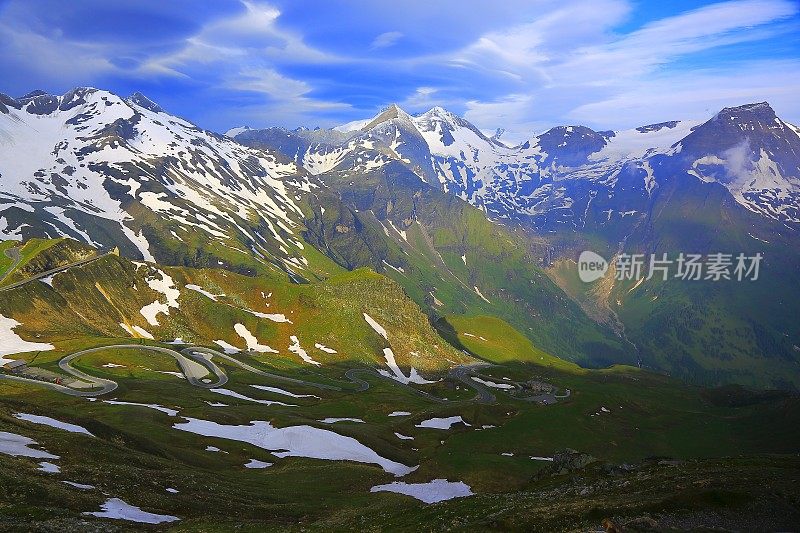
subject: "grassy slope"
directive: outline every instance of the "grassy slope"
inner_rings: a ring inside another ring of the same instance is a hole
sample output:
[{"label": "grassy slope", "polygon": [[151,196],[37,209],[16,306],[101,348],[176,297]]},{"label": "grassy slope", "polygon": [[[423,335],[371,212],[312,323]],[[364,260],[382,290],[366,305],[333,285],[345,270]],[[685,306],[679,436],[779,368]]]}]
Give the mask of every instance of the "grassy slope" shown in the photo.
[{"label": "grassy slope", "polygon": [[451,331],[455,332],[459,343],[472,353],[477,354],[486,361],[498,364],[519,362],[530,363],[540,366],[559,369],[568,372],[583,373],[583,369],[575,364],[556,357],[534,346],[528,338],[501,319],[489,316],[477,316],[473,317],[459,316],[449,316],[444,318],[440,330]]},{"label": "grassy slope", "polygon": [[[800,324],[795,318],[800,312],[800,302],[793,294],[800,283],[800,253],[793,237],[785,235],[760,218],[722,200],[723,192],[716,190],[695,190],[708,185],[682,181],[668,187],[658,196],[652,209],[654,215],[629,235],[627,253],[668,253],[673,260],[680,253],[743,253],[749,257],[759,252],[764,256],[758,281],[720,281],[646,280],[637,288],[634,281],[612,282],[610,273],[605,281],[586,285],[578,280],[575,262],[567,260],[559,261],[548,272],[571,297],[580,303],[598,320],[612,320],[608,308],[614,311],[624,324],[627,336],[637,346],[644,365],[697,384],[716,385],[733,382],[763,388],[777,387],[796,390],[800,385],[800,350]],[[602,245],[602,235],[593,235],[592,248],[608,258],[613,255],[617,243]],[[674,264],[670,273],[677,272]]]},{"label": "grassy slope", "polygon": [[[279,349],[280,354],[240,354],[251,364],[279,374],[341,386],[343,391],[327,391],[266,379],[220,361],[230,380],[226,387],[247,396],[293,403],[294,407],[266,406],[215,394],[158,371],[176,371],[174,360],[148,352],[107,350],[77,359],[74,365],[87,372],[120,382],[112,397],[128,402],[155,403],[180,410],[180,414],[235,425],[266,419],[276,426],[311,425],[351,436],[390,459],[420,468],[405,478],[409,483],[441,478],[466,481],[479,497],[446,505],[466,509],[491,508],[492,494],[532,490],[531,482],[546,463],[529,459],[530,455],[549,455],[567,446],[609,461],[636,461],[653,454],[689,458],[762,452],[789,453],[800,450],[798,399],[782,396],[756,398],[746,393],[716,395],[635,369],[583,371],[534,347],[526,337],[499,319],[452,317],[447,320],[455,340],[480,357],[500,364],[480,371],[495,379],[545,380],[572,394],[553,406],[541,406],[498,392],[495,406],[471,403],[474,392],[447,380],[425,388],[454,402],[443,404],[420,397],[401,385],[369,376],[370,390],[357,393],[342,378],[347,367],[382,365],[383,340],[362,319],[365,311],[386,327],[398,360],[429,373],[468,359],[437,336],[424,315],[393,281],[367,270],[349,271],[320,284],[302,285],[208,269],[164,268],[180,289],[179,307],[158,315],[159,326],[148,325],[138,310],[161,296],[145,286],[156,270],[112,256],[54,277],[54,289],[38,281],[10,292],[0,302],[0,312],[24,323],[14,331],[27,339],[54,342],[56,350],[21,356],[46,369],[57,372],[57,358],[84,347],[131,341],[117,324],[122,320],[144,327],[162,340],[178,336],[206,345],[219,338],[243,347],[232,326],[242,322],[260,341]],[[146,510],[181,516],[178,529],[228,530],[241,524],[250,529],[355,524],[365,508],[399,526],[425,523],[430,508],[401,496],[369,494],[370,487],[394,479],[375,466],[297,458],[280,459],[265,450],[230,440],[202,437],[171,429],[177,419],[149,409],[89,402],[19,383],[0,381],[0,429],[31,437],[60,458],[61,474],[38,473],[35,461],[0,455],[0,525],[21,524],[29,530],[45,522],[63,531],[78,527],[79,512],[96,510],[108,496],[119,497]],[[14,412],[32,412],[83,425],[96,435],[96,440],[13,419]],[[416,428],[423,419],[459,415],[472,425],[444,431]],[[319,368],[304,364],[286,349],[295,334],[312,356],[326,364]],[[267,384],[322,398],[290,398],[252,388],[251,384]],[[246,308],[263,313],[284,313],[293,324],[260,319],[236,308]],[[359,417],[367,423],[327,425],[317,422],[324,417]],[[192,282],[219,296],[218,303],[182,287]],[[93,484],[99,489],[83,492],[62,484],[61,479]],[[276,463],[267,470],[243,469],[250,458]],[[338,350],[329,355],[312,347],[317,341]],[[387,417],[395,409],[413,413],[407,417]],[[229,453],[205,452],[206,446],[216,446]],[[575,520],[592,520],[586,508]],[[413,436],[415,440],[400,440],[393,433]],[[211,407],[208,402],[224,402],[227,407]],[[167,494],[166,487],[178,488],[179,494]],[[523,508],[531,501],[521,493]]]},{"label": "grassy slope", "polygon": [[[181,410],[180,414],[234,425],[265,419],[277,426],[309,424],[354,437],[389,459],[421,467],[403,480],[418,483],[437,478],[466,481],[479,496],[430,507],[398,495],[368,493],[371,486],[392,481],[393,477],[370,465],[294,458],[280,459],[266,451],[234,441],[196,436],[170,428],[177,420],[155,411],[76,399],[0,380],[0,429],[33,437],[47,450],[60,456],[61,475],[37,473],[34,460],[0,455],[0,500],[14,504],[0,508],[0,524],[38,524],[45,519],[65,531],[77,526],[78,513],[97,509],[107,496],[98,490],[82,492],[60,483],[62,479],[97,485],[102,491],[151,511],[181,516],[177,530],[226,531],[243,524],[245,530],[306,527],[325,529],[362,525],[406,530],[439,523],[453,511],[477,528],[482,511],[497,513],[508,525],[573,523],[600,524],[592,509],[612,489],[602,513],[669,505],[672,490],[665,483],[674,473],[649,472],[647,480],[632,476],[626,493],[638,495],[626,503],[616,489],[604,488],[604,476],[600,471],[583,476],[595,495],[588,499],[556,497],[559,507],[548,513],[535,502],[554,500],[548,491],[571,494],[571,477],[535,481],[545,463],[528,459],[532,455],[549,455],[565,447],[580,449],[608,462],[634,462],[655,454],[686,459],[757,453],[795,453],[800,447],[798,400],[784,396],[760,397],[747,393],[721,394],[681,385],[670,379],[629,369],[578,372],[572,367],[541,366],[542,353],[526,343],[523,336],[502,323],[483,328],[477,319],[455,318],[451,322],[460,341],[469,341],[468,332],[488,339],[469,347],[484,359],[503,360],[503,365],[486,370],[489,375],[545,380],[573,392],[569,399],[544,407],[499,393],[497,406],[464,402],[442,405],[416,396],[405,388],[376,378],[367,378],[373,386],[363,393],[325,391],[263,379],[222,363],[231,380],[226,387],[252,397],[291,402],[298,407],[265,406],[225,397],[189,386],[185,381],[153,371],[176,369],[168,358],[143,352],[103,352],[77,360],[76,365],[87,372],[117,380],[121,386],[112,396],[124,401],[156,403]],[[344,367],[332,363],[309,372],[286,354],[255,358],[264,369],[323,382],[339,382]],[[44,414],[83,425],[99,438],[92,439],[22,422],[9,415],[17,411]],[[472,426],[441,431],[414,427],[428,417],[462,415]],[[290,399],[248,387],[259,382],[323,398]],[[679,470],[689,484],[709,478],[705,463]],[[358,271],[335,280],[333,293],[364,281]],[[328,416],[360,417],[367,423],[326,425],[315,421]],[[245,470],[242,465],[253,458],[276,463],[266,470]],[[772,484],[783,481],[774,464],[762,465],[759,472],[770,472]],[[747,466],[733,462],[726,467],[747,477]],[[386,417],[393,410],[410,410],[410,417]],[[376,313],[393,298],[389,295],[369,310]],[[406,325],[387,323],[391,335]],[[412,442],[396,438],[394,432],[416,437]],[[229,453],[204,452],[210,444]],[[210,407],[206,402],[224,402],[228,407]],[[176,496],[166,492],[167,486],[181,490]],[[110,361],[126,368],[104,368]],[[612,412],[595,415],[603,405]],[[358,522],[367,508],[367,523]],[[700,509],[712,504],[695,503]]]},{"label": "grassy slope", "polygon": [[[513,325],[538,345],[565,358],[588,365],[604,366],[613,362],[631,362],[635,360],[630,349],[608,329],[593,322],[538,267],[529,248],[531,237],[488,221],[482,212],[425,184],[407,170],[389,165],[380,171],[360,175],[356,183],[347,175],[329,175],[325,181],[339,190],[345,205],[327,206],[324,215],[309,221],[309,240],[347,267],[370,265],[396,280],[415,301],[434,315],[458,314],[499,316]],[[388,222],[406,233],[402,237]],[[476,286],[486,300],[477,294]],[[563,324],[571,324],[568,331]]]},{"label": "grassy slope", "polygon": [[[777,422],[783,409],[797,402],[755,403],[733,415],[729,409],[720,406],[705,389],[684,385],[675,380],[630,367],[618,366],[601,370],[585,370],[558,360],[524,342],[524,338],[502,323],[483,328],[477,319],[450,317],[448,321],[458,335],[458,340],[477,356],[503,365],[494,374],[515,377],[514,372],[524,375],[531,372],[573,393],[568,400],[549,409],[527,409],[503,428],[507,431],[519,432],[517,437],[529,445],[529,454],[540,454],[549,447],[571,447],[616,460],[630,459],[638,455],[666,455],[685,458],[696,456],[709,457],[740,453],[742,442],[755,443],[765,436],[764,427],[768,428],[769,439],[783,451],[790,451],[800,435],[795,429]],[[604,406],[612,412],[594,416]],[[785,413],[792,417],[799,416],[792,409]],[[538,428],[533,436],[529,432],[531,427]],[[464,334],[480,335],[477,339]]]},{"label": "grassy slope", "polygon": [[800,479],[800,461],[795,457],[767,457],[735,458],[667,464],[650,461],[617,469],[596,464],[576,475],[546,476],[529,484],[524,491],[498,495],[483,495],[450,501],[418,510],[409,504],[389,509],[378,507],[364,515],[338,515],[316,525],[322,530],[346,529],[355,519],[367,524],[379,523],[387,531],[417,531],[422,527],[428,530],[469,531],[481,530],[550,532],[555,531],[601,531],[613,526],[615,530],[632,531],[673,530],[794,530],[800,521],[792,489]]},{"label": "grassy slope", "polygon": [[[54,276],[53,287],[37,281],[6,293],[0,304],[0,312],[23,323],[14,331],[27,339],[55,343],[57,350],[42,353],[40,357],[54,362],[60,356],[95,338],[101,343],[116,339],[124,343],[133,340],[120,325],[139,326],[159,340],[167,341],[179,337],[186,341],[218,348],[213,342],[220,339],[244,350],[246,341],[234,331],[235,324],[243,324],[259,341],[288,356],[295,369],[309,372],[314,369],[287,351],[296,335],[303,348],[316,360],[330,363],[385,365],[382,349],[391,346],[401,366],[412,365],[420,370],[441,371],[452,361],[461,361],[464,357],[438,338],[425,316],[394,282],[385,277],[365,269],[339,274],[322,283],[301,285],[264,277],[249,277],[222,270],[161,267],[134,264],[122,258],[110,256]],[[157,315],[158,326],[149,324],[140,310],[155,301],[166,302],[166,297],[148,287],[147,280],[161,279],[161,271],[169,275],[180,292],[178,307]],[[366,312],[390,332],[388,343],[372,330],[362,316]],[[220,296],[217,302],[184,287],[192,283]],[[247,311],[284,315],[286,323],[255,316]],[[314,346],[319,343],[336,350],[338,354],[328,354]],[[271,354],[256,354],[264,360]]]}]

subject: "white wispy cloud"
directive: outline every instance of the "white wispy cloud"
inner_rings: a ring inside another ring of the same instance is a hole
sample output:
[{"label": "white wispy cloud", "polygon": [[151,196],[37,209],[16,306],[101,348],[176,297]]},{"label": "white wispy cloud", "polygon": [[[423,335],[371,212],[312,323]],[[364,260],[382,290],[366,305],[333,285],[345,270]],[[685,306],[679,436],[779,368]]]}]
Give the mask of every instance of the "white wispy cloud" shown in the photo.
[{"label": "white wispy cloud", "polygon": [[196,65],[225,61],[234,66],[240,63],[244,68],[254,63],[284,64],[299,63],[324,63],[340,61],[336,56],[306,45],[301,36],[278,27],[279,10],[269,4],[243,1],[245,9],[243,13],[213,21],[205,26],[196,34],[186,39],[184,45],[176,51],[153,57],[142,66],[141,70],[162,73],[173,71],[180,73],[182,69]]},{"label": "white wispy cloud", "polygon": [[745,61],[729,67],[653,76],[619,90],[609,97],[579,105],[568,112],[568,119],[578,122],[609,127],[620,127],[629,126],[631,116],[640,124],[652,123],[670,119],[708,118],[723,107],[759,101],[769,101],[779,115],[786,117],[800,117],[800,104],[796,96],[800,83],[800,59]]},{"label": "white wispy cloud", "polygon": [[426,110],[437,105],[447,105],[442,99],[438,98],[439,89],[435,87],[423,86],[417,88],[413,93],[400,103],[401,107],[414,111],[421,110]]},{"label": "white wispy cloud", "polygon": [[[797,41],[787,38],[798,34],[800,4],[793,0],[727,0],[637,24],[647,5],[633,0],[540,0],[535,3],[516,0],[464,10],[456,0],[427,4],[353,6],[347,3],[335,6],[338,18],[312,16],[286,0],[244,0],[207,13],[200,25],[189,24],[154,40],[143,27],[143,39],[117,38],[109,33],[98,39],[84,26],[61,29],[62,16],[46,17],[45,0],[7,0],[0,15],[0,67],[16,76],[16,86],[104,85],[110,79],[127,88],[142,83],[160,86],[191,87],[187,93],[206,99],[201,103],[184,105],[195,121],[214,115],[209,124],[226,128],[230,119],[258,125],[322,125],[349,121],[395,100],[413,112],[439,105],[461,113],[483,130],[505,127],[507,140],[521,140],[547,127],[569,122],[604,128],[628,127],[675,118],[707,116],[722,106],[767,99],[789,119],[800,120],[800,101],[792,96],[800,86]],[[162,27],[172,31],[174,14],[152,5],[147,13],[162,15]],[[782,50],[771,59],[766,43],[776,43]],[[738,56],[730,50],[747,50],[751,42],[756,53]]]},{"label": "white wispy cloud", "polygon": [[800,104],[791,103],[787,96],[798,88],[797,61],[779,63],[768,59],[744,61],[730,60],[715,70],[696,68],[670,68],[671,64],[687,56],[724,46],[773,38],[796,28],[781,23],[798,13],[798,4],[784,0],[735,0],[714,4],[652,22],[624,35],[613,31],[628,15],[627,4],[611,0],[595,3],[585,10],[586,5],[578,2],[544,14],[541,19],[484,35],[452,56],[451,61],[483,73],[490,67],[499,79],[515,75],[518,83],[505,94],[496,94],[486,99],[470,99],[464,102],[465,116],[482,128],[507,127],[509,137],[519,137],[527,128],[531,134],[546,121],[574,121],[601,127],[632,127],[648,122],[693,116],[707,116],[723,106],[767,99],[800,117]]},{"label": "white wispy cloud", "polygon": [[19,24],[11,16],[0,16],[0,44],[5,59],[19,68],[28,72],[32,83],[45,83],[54,79],[75,85],[85,85],[87,79],[92,79],[98,75],[120,71],[109,59],[115,54],[115,47],[105,44],[77,41],[64,37],[61,31],[55,30],[48,33],[41,33]]},{"label": "white wispy cloud", "polygon": [[764,24],[781,20],[797,13],[797,5],[783,0],[735,0],[703,7],[686,13],[653,22],[634,32],[601,45],[577,48],[568,60],[552,69],[560,83],[590,83],[601,84],[649,74],[659,67],[686,55],[722,46],[766,38],[777,32],[782,31],[780,27],[758,28]]},{"label": "white wispy cloud", "polygon": [[518,144],[530,138],[532,134],[546,129],[550,124],[537,120],[536,106],[534,96],[527,94],[512,94],[490,101],[471,100],[466,102],[464,118],[486,131],[491,131],[499,127],[504,128],[503,141],[513,144]]},{"label": "white wispy cloud", "polygon": [[370,46],[370,49],[378,49],[385,48],[393,46],[403,37],[403,33],[398,31],[388,31],[390,32],[385,32],[375,37]]},{"label": "white wispy cloud", "polygon": [[305,81],[293,79],[283,75],[271,68],[260,68],[258,69],[244,69],[225,82],[223,87],[240,91],[248,91],[261,94],[269,98],[269,100],[279,104],[292,107],[295,112],[303,112],[315,110],[343,108],[350,108],[349,104],[338,102],[331,102],[313,99],[308,96],[313,90],[312,86]]},{"label": "white wispy cloud", "polygon": [[[348,109],[351,105],[339,102],[317,99],[312,96],[314,88],[308,81],[291,77],[279,72],[278,66],[302,63],[318,64],[340,62],[340,58],[307,45],[300,36],[278,26],[280,11],[270,4],[242,1],[246,11],[237,15],[216,20],[206,25],[196,34],[187,39],[183,47],[172,53],[153,58],[141,67],[142,71],[159,75],[170,74],[182,77],[201,77],[211,68],[215,73],[208,83],[211,90],[245,91],[263,97],[263,103],[236,109],[232,114],[259,120],[269,117],[274,121],[281,119],[284,124],[292,117],[303,122],[312,119],[315,111],[337,109]],[[207,112],[205,116],[211,116],[214,112]]]}]

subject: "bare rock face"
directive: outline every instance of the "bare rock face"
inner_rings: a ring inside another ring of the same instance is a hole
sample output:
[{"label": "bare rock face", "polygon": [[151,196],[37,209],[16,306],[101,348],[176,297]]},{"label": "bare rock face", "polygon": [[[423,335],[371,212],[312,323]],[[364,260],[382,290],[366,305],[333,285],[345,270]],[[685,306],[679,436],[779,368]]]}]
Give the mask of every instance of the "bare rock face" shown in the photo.
[{"label": "bare rock face", "polygon": [[553,461],[551,468],[552,475],[566,474],[584,468],[598,460],[592,456],[572,449],[565,449],[554,454]]}]

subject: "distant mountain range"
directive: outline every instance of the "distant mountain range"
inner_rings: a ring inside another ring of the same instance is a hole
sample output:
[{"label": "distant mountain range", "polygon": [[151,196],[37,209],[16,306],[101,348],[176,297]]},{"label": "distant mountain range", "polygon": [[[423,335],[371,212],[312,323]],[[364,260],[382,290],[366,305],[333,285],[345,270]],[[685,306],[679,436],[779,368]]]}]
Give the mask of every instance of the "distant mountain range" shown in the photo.
[{"label": "distant mountain range", "polygon": [[[637,363],[701,383],[733,382],[794,388],[800,384],[800,243],[800,129],[778,118],[766,102],[724,109],[706,122],[672,121],[624,131],[596,131],[583,126],[558,126],[513,148],[487,136],[467,121],[439,107],[414,117],[393,104],[376,116],[331,129],[236,128],[221,136],[171,115],[139,93],[125,99],[98,89],[80,88],[58,97],[37,91],[16,99],[0,94],[0,234],[10,239],[64,235],[101,247],[119,246],[124,256],[172,265],[221,267],[247,274],[279,273],[299,282],[326,278],[338,269],[368,266],[393,278],[435,320],[445,314],[489,314],[504,318],[546,351],[586,365]],[[611,257],[620,252],[763,253],[766,260],[758,283],[615,282],[610,276],[590,285],[576,280],[574,258],[585,248]]]},{"label": "distant mountain range", "polygon": [[589,205],[598,194],[608,195],[619,183],[640,194],[642,203],[646,203],[661,180],[679,172],[724,185],[741,206],[772,219],[790,223],[800,223],[800,129],[779,119],[766,102],[725,109],[707,121],[670,121],[623,131],[596,131],[583,126],[559,126],[512,148],[482,134],[474,125],[440,107],[414,117],[393,104],[374,117],[329,130],[233,129],[227,135],[245,144],[274,147],[314,174],[366,171],[396,160],[404,163],[424,181],[434,184],[486,211],[489,217],[517,221],[539,231],[553,231],[562,228],[579,229],[620,217],[633,216],[631,210],[598,212]]}]

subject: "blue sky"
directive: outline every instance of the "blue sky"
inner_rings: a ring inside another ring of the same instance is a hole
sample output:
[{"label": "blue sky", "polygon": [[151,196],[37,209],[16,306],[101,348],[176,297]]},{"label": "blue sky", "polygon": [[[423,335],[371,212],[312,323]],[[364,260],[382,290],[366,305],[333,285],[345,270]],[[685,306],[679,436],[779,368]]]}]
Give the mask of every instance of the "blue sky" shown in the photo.
[{"label": "blue sky", "polygon": [[0,91],[18,96],[37,88],[60,94],[75,86],[92,85],[126,95],[138,89],[170,111],[207,128],[222,131],[237,125],[330,126],[370,116],[394,101],[413,114],[440,104],[488,131],[505,127],[507,140],[520,140],[557,124],[583,124],[599,129],[618,129],[671,119],[708,117],[724,106],[768,100],[782,117],[797,124],[800,119],[800,2],[787,0],[733,0],[724,2],[617,0],[425,0],[387,1],[227,0],[1,0],[0,5]]}]

